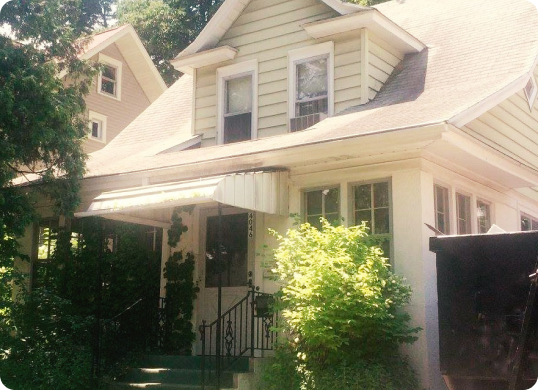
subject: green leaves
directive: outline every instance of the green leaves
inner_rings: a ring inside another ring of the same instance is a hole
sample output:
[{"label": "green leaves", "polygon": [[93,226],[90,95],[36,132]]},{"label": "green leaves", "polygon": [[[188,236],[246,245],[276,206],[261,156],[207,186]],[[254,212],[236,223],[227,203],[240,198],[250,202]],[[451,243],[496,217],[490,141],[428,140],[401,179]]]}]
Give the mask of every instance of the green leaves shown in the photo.
[{"label": "green leaves", "polygon": [[286,329],[295,339],[294,346],[304,359],[321,362],[348,354],[372,358],[397,350],[399,344],[414,341],[418,329],[409,328],[409,316],[401,314],[401,308],[410,301],[411,291],[401,278],[391,272],[388,259],[383,257],[381,249],[367,245],[369,241],[365,225],[350,227],[332,226],[324,219],[321,231],[306,223],[287,232],[285,237],[272,232],[280,244],[274,254],[274,263],[271,267],[271,271],[283,285],[280,306]]}]

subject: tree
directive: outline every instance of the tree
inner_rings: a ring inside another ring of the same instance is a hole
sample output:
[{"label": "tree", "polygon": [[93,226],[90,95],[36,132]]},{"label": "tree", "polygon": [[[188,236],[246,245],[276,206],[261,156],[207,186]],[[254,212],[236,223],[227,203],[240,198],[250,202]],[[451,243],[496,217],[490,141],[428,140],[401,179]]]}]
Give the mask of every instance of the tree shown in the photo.
[{"label": "tree", "polygon": [[190,43],[194,40],[221,4],[221,0],[122,0],[118,6],[118,17],[119,23],[130,23],[136,30],[153,60],[168,85],[179,78],[180,73],[171,66],[170,61]]}]

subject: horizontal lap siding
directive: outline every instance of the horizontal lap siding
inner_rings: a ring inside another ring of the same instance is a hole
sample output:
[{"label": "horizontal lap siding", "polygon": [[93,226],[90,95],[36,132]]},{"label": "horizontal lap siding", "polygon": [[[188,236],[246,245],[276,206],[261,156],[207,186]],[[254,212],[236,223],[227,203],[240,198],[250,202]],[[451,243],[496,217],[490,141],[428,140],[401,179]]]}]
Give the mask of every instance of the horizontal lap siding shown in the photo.
[{"label": "horizontal lap siding", "polygon": [[369,75],[368,80],[369,94],[369,98],[373,99],[380,90],[396,66],[403,58],[403,54],[396,50],[387,43],[370,32],[368,45],[369,51],[368,59],[369,65]]},{"label": "horizontal lap siding", "polygon": [[[92,83],[90,92],[85,99],[87,109],[106,116],[107,118],[106,141],[108,143],[114,138],[141,113],[149,106],[150,102],[127,63],[115,43],[100,51],[107,56],[122,62],[121,101],[102,95],[97,92],[97,82]],[[84,143],[84,152],[90,153],[100,149],[106,145],[105,144],[88,138]],[[97,55],[91,60],[98,60]]]},{"label": "horizontal lap siding", "polygon": [[318,0],[252,0],[245,10],[223,37],[218,46],[230,45],[238,50],[237,58],[232,61],[198,69],[196,77],[197,83],[195,117],[195,133],[203,135],[203,145],[214,144],[217,108],[216,70],[220,67],[253,59],[258,59],[258,136],[263,137],[286,133],[288,129],[288,51],[331,40],[335,42],[335,112],[356,104],[360,99],[360,31],[315,40],[311,38],[302,27],[306,23],[336,17],[337,13]]},{"label": "horizontal lap siding", "polygon": [[525,93],[520,91],[495,107],[463,127],[466,132],[497,150],[529,166],[538,168],[538,110],[536,106],[530,111]]}]

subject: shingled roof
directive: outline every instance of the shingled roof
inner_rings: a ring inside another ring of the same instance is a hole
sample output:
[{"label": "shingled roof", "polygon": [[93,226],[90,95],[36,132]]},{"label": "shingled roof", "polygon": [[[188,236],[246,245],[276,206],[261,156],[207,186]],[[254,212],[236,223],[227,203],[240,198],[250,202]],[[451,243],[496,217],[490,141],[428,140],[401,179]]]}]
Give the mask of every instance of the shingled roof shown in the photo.
[{"label": "shingled roof", "polygon": [[428,48],[420,53],[407,55],[377,97],[368,104],[349,109],[317,124],[309,130],[239,143],[163,154],[157,154],[171,144],[168,139],[174,137],[174,142],[190,137],[192,81],[185,76],[166,92],[112,142],[100,151],[93,154],[88,163],[88,177],[123,173],[223,159],[236,158],[251,154],[364,135],[450,121],[499,92],[530,72],[538,54],[538,13],[536,7],[527,0],[513,0],[508,7],[504,0],[406,0],[403,4],[393,1],[376,6],[381,12],[426,44]]}]

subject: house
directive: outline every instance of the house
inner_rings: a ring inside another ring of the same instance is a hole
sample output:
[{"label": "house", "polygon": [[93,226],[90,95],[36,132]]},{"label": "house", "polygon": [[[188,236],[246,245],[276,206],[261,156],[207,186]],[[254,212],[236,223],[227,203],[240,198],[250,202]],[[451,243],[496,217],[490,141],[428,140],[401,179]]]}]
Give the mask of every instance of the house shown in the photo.
[{"label": "house", "polygon": [[[196,303],[195,323],[217,319],[215,273],[208,254],[215,243],[215,227],[219,210],[231,266],[226,272],[222,296],[223,311],[246,295],[248,278],[265,293],[276,290],[255,253],[275,243],[266,231],[270,228],[282,231],[293,225],[289,213],[297,213],[313,224],[322,216],[348,224],[368,221],[373,235],[379,236],[396,272],[406,277],[415,292],[408,308],[415,325],[424,328],[418,341],[406,349],[425,389],[444,389],[439,370],[435,256],[428,249],[428,239],[434,234],[426,223],[446,234],[486,233],[493,223],[507,231],[534,229],[538,226],[538,108],[536,104],[536,61],[538,53],[538,12],[527,0],[514,0],[508,6],[501,0],[420,0],[392,1],[372,7],[362,7],[334,0],[226,0],[196,40],[172,61],[185,74],[105,147],[91,154],[82,191],[83,202],[76,217],[96,216],[156,227],[166,233],[174,207],[194,204],[193,212],[181,214],[190,231],[181,240],[181,248],[194,251],[197,264],[196,278],[202,291]],[[22,243],[32,253],[31,231]],[[171,249],[164,242],[161,254],[164,262]],[[166,280],[160,280],[163,293]]]},{"label": "house", "polygon": [[89,135],[83,146],[86,153],[90,153],[100,149],[112,140],[129,124],[164,92],[167,87],[135,31],[131,25],[124,25],[119,27],[106,30],[94,35],[83,48],[80,58],[97,62],[103,65],[102,71],[97,75],[90,92],[85,98],[90,124]]}]

